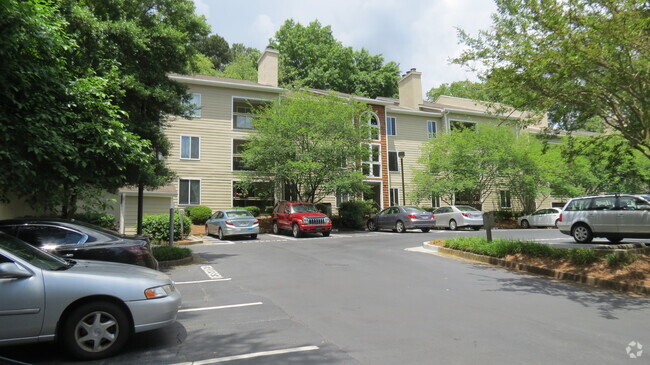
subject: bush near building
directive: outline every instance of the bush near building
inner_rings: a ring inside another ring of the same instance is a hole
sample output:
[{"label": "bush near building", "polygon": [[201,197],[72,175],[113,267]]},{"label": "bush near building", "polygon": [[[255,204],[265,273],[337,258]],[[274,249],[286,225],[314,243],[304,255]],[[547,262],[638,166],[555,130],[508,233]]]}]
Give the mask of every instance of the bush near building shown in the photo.
[{"label": "bush near building", "polygon": [[187,217],[188,216],[193,224],[198,225],[204,225],[211,216],[212,215],[212,211],[209,207],[205,206],[192,206],[185,209]]},{"label": "bush near building", "polygon": [[340,225],[339,228],[363,229],[365,228],[366,220],[378,210],[375,208],[374,201],[370,200],[355,200],[353,201],[342,202],[339,206],[339,218],[334,221]]},{"label": "bush near building", "polygon": [[[160,215],[151,215],[143,217],[143,233],[149,235],[153,242],[167,242],[169,239],[169,229],[170,231],[169,222],[170,218],[168,214],[162,214]],[[181,217],[179,214],[174,214],[174,240],[180,240],[191,232],[191,221],[189,217],[185,216],[182,217],[183,221],[183,235],[181,235],[180,221]]]}]

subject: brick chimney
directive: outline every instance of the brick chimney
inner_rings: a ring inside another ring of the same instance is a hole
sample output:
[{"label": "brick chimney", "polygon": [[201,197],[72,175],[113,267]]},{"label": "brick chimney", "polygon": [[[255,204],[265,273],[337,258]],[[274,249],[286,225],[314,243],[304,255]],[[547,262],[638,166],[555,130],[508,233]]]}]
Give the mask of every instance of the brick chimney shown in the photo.
[{"label": "brick chimney", "polygon": [[418,109],[419,105],[423,103],[421,77],[421,73],[417,72],[415,68],[413,68],[403,75],[402,79],[398,81],[399,95],[399,102],[401,106],[410,107],[408,108]]},{"label": "brick chimney", "polygon": [[276,87],[278,87],[278,64],[279,52],[271,47],[267,47],[264,51],[258,60],[258,83],[261,84]]}]

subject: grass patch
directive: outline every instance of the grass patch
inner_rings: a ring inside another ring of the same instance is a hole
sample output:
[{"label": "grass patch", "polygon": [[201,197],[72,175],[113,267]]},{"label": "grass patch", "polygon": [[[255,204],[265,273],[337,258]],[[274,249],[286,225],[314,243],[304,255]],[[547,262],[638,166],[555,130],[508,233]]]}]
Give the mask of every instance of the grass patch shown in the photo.
[{"label": "grass patch", "polygon": [[608,266],[616,268],[626,266],[638,260],[639,256],[635,253],[623,252],[619,253],[615,252],[604,256]]},{"label": "grass patch", "polygon": [[599,255],[595,251],[587,249],[573,249],[569,250],[561,249],[531,241],[525,241],[510,239],[495,239],[490,243],[486,238],[478,237],[460,237],[445,241],[445,247],[499,258],[520,253],[534,257],[548,257],[556,259],[566,259],[575,264],[584,265],[595,263],[601,259]]},{"label": "grass patch", "polygon": [[192,251],[188,248],[184,247],[172,246],[156,246],[156,245],[152,247],[152,251],[155,258],[159,261],[168,261],[181,259],[192,256]]}]

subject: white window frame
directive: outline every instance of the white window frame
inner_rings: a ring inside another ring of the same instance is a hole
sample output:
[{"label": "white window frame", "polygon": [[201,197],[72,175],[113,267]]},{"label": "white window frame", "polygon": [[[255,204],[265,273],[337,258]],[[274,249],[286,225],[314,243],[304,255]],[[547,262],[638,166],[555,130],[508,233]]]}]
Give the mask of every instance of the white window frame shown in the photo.
[{"label": "white window frame", "polygon": [[[398,151],[394,151],[390,150],[388,152],[388,171],[391,173],[400,172],[399,154]],[[396,165],[397,169],[395,170],[391,170],[390,167],[390,157],[391,153],[394,153],[396,158]]]},{"label": "white window frame", "polygon": [[192,98],[188,101],[189,105],[194,107],[193,110],[190,115],[192,117],[200,117],[202,116],[201,112],[202,108],[202,95],[199,93],[191,93]]},{"label": "white window frame", "polygon": [[401,205],[399,204],[400,198],[400,193],[399,188],[390,188],[389,191],[389,205],[392,206]]},{"label": "white window frame", "polygon": [[[387,116],[386,119],[386,135],[389,136],[396,136],[397,132],[396,131],[397,117]],[[390,133],[391,131],[392,129],[392,133]]]},{"label": "white window frame", "polygon": [[432,195],[431,203],[433,208],[439,208],[441,205],[441,200],[439,195],[434,195],[436,194]]},{"label": "white window frame", "polygon": [[[369,167],[369,174],[371,175],[366,175],[367,177],[376,178],[381,178],[382,174],[381,151],[381,144],[377,143],[366,143],[366,144],[369,148],[370,156],[369,154],[370,160],[366,161],[362,161],[363,166],[364,165],[368,165]],[[378,161],[372,161],[373,153],[373,146],[377,146],[378,150]],[[372,174],[374,170],[372,166],[379,165],[379,174],[380,175],[376,176]]]},{"label": "white window frame", "polygon": [[236,141],[246,141],[246,139],[244,138],[232,138],[231,141],[231,150],[230,148],[231,154],[231,170],[232,172],[241,171],[251,171],[249,170],[235,170],[235,165],[234,158],[237,157],[241,157],[241,154],[237,154],[234,150],[234,146]]},{"label": "white window frame", "polygon": [[[180,159],[183,160],[200,160],[201,150],[200,152],[201,146],[201,137],[199,136],[185,135],[181,135],[180,138]],[[183,141],[184,137],[190,138],[189,139],[189,157],[183,157]],[[196,157],[192,157],[192,147],[193,143],[192,141],[193,137],[198,139],[198,156]]]},{"label": "white window frame", "polygon": [[230,105],[231,115],[231,130],[242,131],[252,131],[256,130],[251,126],[251,128],[237,128],[235,125],[235,115],[241,115],[250,117],[254,120],[255,114],[251,113],[239,113],[235,111],[235,100],[252,101],[258,101],[262,103],[270,103],[271,101],[270,99],[250,97],[244,96],[232,96]]},{"label": "white window frame", "polygon": [[[500,204],[500,208],[509,209],[513,208],[512,207],[512,201],[511,192],[508,190],[500,190],[499,193]],[[504,204],[504,199],[505,201],[506,204]],[[504,193],[505,195],[505,200],[504,197]]]},{"label": "white window frame", "polygon": [[437,121],[433,120],[427,120],[427,135],[428,139],[432,139],[435,138],[438,132],[437,131]]},{"label": "white window frame", "polygon": [[[374,142],[381,141],[381,121],[378,115],[373,112],[368,112],[369,116],[370,114],[370,119],[368,119],[369,135],[369,140]],[[377,125],[375,127],[372,123],[373,118],[377,121]],[[376,131],[377,137],[378,138],[373,138],[373,131]]]},{"label": "white window frame", "polygon": [[[201,205],[202,191],[202,182],[200,178],[188,178],[182,177],[178,179],[178,195],[177,197],[179,205],[188,206]],[[198,194],[199,192],[198,202],[196,203],[191,202],[191,181],[198,181],[199,185],[199,189]],[[181,202],[181,181],[188,181],[188,203]]]}]

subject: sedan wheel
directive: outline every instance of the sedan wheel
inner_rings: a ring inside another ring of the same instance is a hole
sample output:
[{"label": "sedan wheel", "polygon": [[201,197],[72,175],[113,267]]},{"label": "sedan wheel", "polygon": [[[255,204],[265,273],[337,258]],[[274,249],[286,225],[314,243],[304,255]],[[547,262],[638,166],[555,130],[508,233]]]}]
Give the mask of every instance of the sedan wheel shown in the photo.
[{"label": "sedan wheel", "polygon": [[127,341],[130,333],[129,320],[123,309],[113,303],[105,302],[90,302],[72,311],[62,324],[61,340],[70,353],[77,358],[87,360],[97,359],[113,355],[123,347]]},{"label": "sedan wheel", "polygon": [[579,243],[590,243],[593,239],[593,235],[590,228],[587,226],[583,224],[579,224],[574,227],[572,231],[572,235],[575,241]]},{"label": "sedan wheel", "polygon": [[456,221],[454,220],[450,220],[449,225],[449,229],[453,231],[457,230],[458,227]]},{"label": "sedan wheel", "polygon": [[377,229],[376,222],[375,224],[374,220],[368,220],[367,225],[369,231],[376,231]]},{"label": "sedan wheel", "polygon": [[225,238],[224,234],[221,228],[219,228],[218,231],[218,236],[219,240],[224,240]]},{"label": "sedan wheel", "polygon": [[406,229],[404,223],[401,221],[397,221],[396,226],[396,230],[398,233],[402,233],[406,232]]},{"label": "sedan wheel", "polygon": [[530,228],[530,225],[528,221],[526,220],[522,220],[520,226],[521,224],[521,228],[527,229]]},{"label": "sedan wheel", "polygon": [[430,228],[421,228],[421,231],[425,233],[429,232],[430,230]]}]

